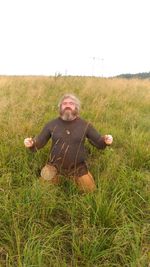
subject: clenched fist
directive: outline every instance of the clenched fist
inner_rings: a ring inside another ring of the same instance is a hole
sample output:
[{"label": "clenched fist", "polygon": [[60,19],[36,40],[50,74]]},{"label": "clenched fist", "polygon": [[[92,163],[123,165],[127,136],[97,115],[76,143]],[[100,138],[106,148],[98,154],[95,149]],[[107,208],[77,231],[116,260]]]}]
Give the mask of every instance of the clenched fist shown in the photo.
[{"label": "clenched fist", "polygon": [[32,138],[26,138],[25,137],[24,142],[25,147],[29,148],[33,146],[34,144],[34,142]]},{"label": "clenched fist", "polygon": [[111,145],[113,141],[113,139],[112,135],[105,135],[104,138],[104,140],[107,145]]}]

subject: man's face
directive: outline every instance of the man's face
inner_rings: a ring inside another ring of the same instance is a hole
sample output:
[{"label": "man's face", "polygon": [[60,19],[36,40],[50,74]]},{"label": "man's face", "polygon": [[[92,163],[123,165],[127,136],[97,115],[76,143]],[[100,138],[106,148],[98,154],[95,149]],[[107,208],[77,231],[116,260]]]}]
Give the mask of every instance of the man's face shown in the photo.
[{"label": "man's face", "polygon": [[62,111],[66,109],[67,110],[68,109],[69,111],[69,109],[73,111],[74,111],[76,107],[75,104],[72,99],[68,98],[64,99],[64,100],[61,105],[61,107]]},{"label": "man's face", "polygon": [[61,105],[60,112],[60,114],[63,120],[67,120],[69,121],[74,119],[74,117],[75,119],[77,115],[77,111],[76,106],[73,100],[69,98],[65,98],[67,99],[64,99]]}]

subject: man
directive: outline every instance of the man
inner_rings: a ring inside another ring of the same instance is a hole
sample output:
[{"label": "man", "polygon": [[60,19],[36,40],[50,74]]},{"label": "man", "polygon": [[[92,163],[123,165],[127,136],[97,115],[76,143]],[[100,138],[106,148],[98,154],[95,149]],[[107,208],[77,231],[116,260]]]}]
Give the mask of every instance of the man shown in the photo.
[{"label": "man", "polygon": [[104,149],[107,145],[111,145],[113,141],[112,135],[107,135],[101,136],[92,125],[88,122],[84,120],[79,117],[80,103],[79,99],[75,96],[71,94],[65,94],[61,99],[58,106],[60,116],[57,118],[47,123],[41,132],[37,137],[33,138],[26,138],[24,141],[25,146],[31,150],[35,151],[43,147],[51,137],[52,143],[49,159],[45,167],[41,171],[41,179],[44,181],[48,181],[54,184],[60,184],[60,175],[64,175],[68,177],[73,180],[81,191],[88,192],[95,190],[96,186],[93,178],[91,174],[88,170],[85,160],[86,160],[86,156],[84,144],[86,137],[90,142],[91,144],[95,146],[99,149]]}]

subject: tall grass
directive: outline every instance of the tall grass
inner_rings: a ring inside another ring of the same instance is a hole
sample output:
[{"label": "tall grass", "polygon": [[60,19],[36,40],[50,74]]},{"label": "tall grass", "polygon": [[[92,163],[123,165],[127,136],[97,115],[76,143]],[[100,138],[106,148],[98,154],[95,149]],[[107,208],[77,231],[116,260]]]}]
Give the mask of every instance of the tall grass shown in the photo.
[{"label": "tall grass", "polygon": [[[150,167],[150,144],[149,140],[150,126],[150,81],[132,80],[77,77],[0,77],[0,159],[0,267],[15,267],[128,267],[148,267],[150,263],[150,222],[149,197]],[[24,148],[23,141],[25,137],[38,134],[45,123],[58,115],[57,104],[59,99],[65,92],[73,92],[82,100],[81,116],[92,122],[99,132],[112,134],[114,138],[114,144],[104,151],[99,151],[86,142],[88,154],[88,165],[96,181],[97,189],[94,194],[80,194],[77,189],[70,181],[64,180],[61,186],[41,185],[38,180],[40,170],[47,160],[50,144],[35,154],[31,153]]]}]

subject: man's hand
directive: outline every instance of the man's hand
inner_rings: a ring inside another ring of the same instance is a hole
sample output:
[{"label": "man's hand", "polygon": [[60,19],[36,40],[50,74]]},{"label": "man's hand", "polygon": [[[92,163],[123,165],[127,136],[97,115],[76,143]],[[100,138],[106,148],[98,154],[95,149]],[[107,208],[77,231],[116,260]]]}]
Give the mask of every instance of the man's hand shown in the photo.
[{"label": "man's hand", "polygon": [[105,135],[104,138],[104,140],[107,145],[111,145],[113,141],[113,139],[112,135]]},{"label": "man's hand", "polygon": [[25,137],[24,142],[25,147],[29,148],[33,146],[34,144],[34,142],[32,138],[26,138]]}]

